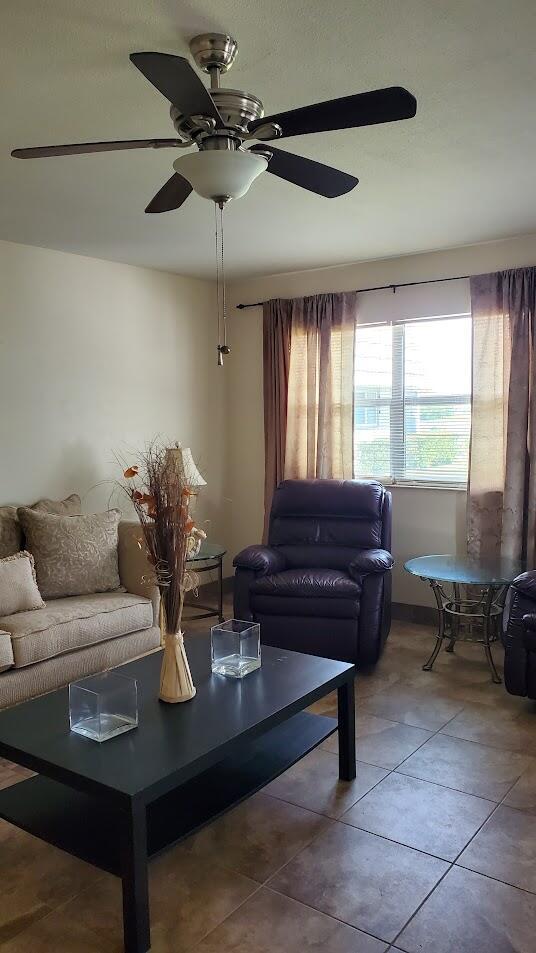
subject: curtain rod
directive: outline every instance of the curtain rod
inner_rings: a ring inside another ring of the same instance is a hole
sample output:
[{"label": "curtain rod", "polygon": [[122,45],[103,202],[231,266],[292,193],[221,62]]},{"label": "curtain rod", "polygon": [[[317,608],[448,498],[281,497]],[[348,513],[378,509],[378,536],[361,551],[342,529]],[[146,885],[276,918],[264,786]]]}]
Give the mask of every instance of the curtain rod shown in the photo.
[{"label": "curtain rod", "polygon": [[[391,290],[394,294],[398,288],[448,281],[470,279],[470,275],[463,276],[459,276],[408,282],[404,282],[366,288],[356,289],[354,293],[362,293],[383,290]],[[254,302],[248,304],[240,303],[236,305],[236,309],[245,309],[262,306],[265,302]]]}]

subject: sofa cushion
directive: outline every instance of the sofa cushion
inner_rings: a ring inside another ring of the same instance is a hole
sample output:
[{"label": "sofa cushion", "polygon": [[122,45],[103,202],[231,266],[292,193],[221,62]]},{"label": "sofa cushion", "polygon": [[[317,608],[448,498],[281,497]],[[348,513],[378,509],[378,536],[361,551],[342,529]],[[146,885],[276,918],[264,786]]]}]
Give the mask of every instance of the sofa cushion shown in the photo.
[{"label": "sofa cushion", "polygon": [[0,616],[9,615],[23,611],[40,609],[45,606],[37,585],[33,558],[31,554],[25,551],[21,551],[13,555],[0,559]]},{"label": "sofa cushion", "polygon": [[0,617],[0,630],[10,632],[15,666],[19,668],[153,626],[153,610],[151,601],[144,597],[122,592],[113,592],[71,597],[50,601],[44,609],[22,612],[10,616]]},{"label": "sofa cushion", "polygon": [[358,582],[352,579],[345,573],[338,570],[319,568],[309,568],[305,569],[292,569],[258,578],[251,585],[252,594],[281,597],[345,598],[354,600],[359,597],[361,588]]},{"label": "sofa cushion", "polygon": [[0,630],[0,673],[12,667],[14,663],[13,651],[10,632]]},{"label": "sofa cushion", "polygon": [[22,528],[17,517],[17,509],[13,506],[6,505],[0,507],[0,558],[6,557],[14,554],[22,549]]},{"label": "sofa cushion", "polygon": [[26,537],[27,547],[34,555],[38,586],[45,600],[114,590],[120,587],[118,568],[118,525],[120,514],[118,510],[111,510],[105,513],[79,516],[63,516],[46,514],[22,506],[17,512]]}]

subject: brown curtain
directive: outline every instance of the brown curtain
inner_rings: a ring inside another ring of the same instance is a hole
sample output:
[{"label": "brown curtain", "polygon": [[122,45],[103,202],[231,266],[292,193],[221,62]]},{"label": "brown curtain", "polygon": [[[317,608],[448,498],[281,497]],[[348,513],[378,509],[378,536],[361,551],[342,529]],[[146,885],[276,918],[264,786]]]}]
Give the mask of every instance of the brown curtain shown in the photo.
[{"label": "brown curtain", "polygon": [[266,470],[265,493],[265,531],[274,489],[282,478],[353,478],[353,396],[354,344],[357,309],[357,294],[350,293],[324,294],[290,300],[278,299],[264,304],[264,381]]},{"label": "brown curtain", "polygon": [[536,392],[534,384],[534,360],[536,301],[536,268],[522,268],[471,278],[471,299],[473,322],[473,395],[468,507],[468,552],[475,556],[501,556],[525,561],[531,567],[536,566],[535,534],[536,510],[536,462],[533,458],[536,433]]},{"label": "brown curtain", "polygon": [[264,537],[266,541],[269,516],[273,492],[284,476],[287,417],[287,407],[290,353],[291,327],[291,310],[289,301],[276,299],[263,303],[263,368],[265,459],[265,485],[264,498],[265,504]]}]

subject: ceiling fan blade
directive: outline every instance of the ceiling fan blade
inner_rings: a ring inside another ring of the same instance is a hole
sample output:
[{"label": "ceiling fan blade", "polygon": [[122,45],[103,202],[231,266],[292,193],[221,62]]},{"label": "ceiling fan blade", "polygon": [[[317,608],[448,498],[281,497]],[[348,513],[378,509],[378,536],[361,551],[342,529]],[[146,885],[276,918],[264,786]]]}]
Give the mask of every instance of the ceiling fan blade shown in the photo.
[{"label": "ceiling fan blade", "polygon": [[412,118],[416,113],[417,105],[415,97],[402,87],[391,87],[358,94],[307,106],[259,119],[249,126],[250,133],[269,123],[277,123],[281,128],[283,137],[357,127]]},{"label": "ceiling fan blade", "polygon": [[159,213],[176,209],[180,207],[186,200],[192,191],[192,187],[188,181],[182,176],[175,172],[154,197],[145,209],[145,213]]},{"label": "ceiling fan blade", "polygon": [[177,146],[181,144],[181,139],[150,139],[146,140],[137,140],[115,141],[57,145],[16,149],[11,152],[12,157],[23,158],[34,158],[84,154],[135,149],[152,148],[156,149]]},{"label": "ceiling fan blade", "polygon": [[268,164],[267,171],[287,181],[327,198],[333,198],[347,193],[357,186],[359,180],[353,176],[313,160],[268,146],[259,144],[251,147],[249,151],[258,152],[271,152],[271,157]]},{"label": "ceiling fan blade", "polygon": [[185,58],[173,55],[156,52],[138,52],[130,55],[130,60],[150,82],[154,86],[187,117],[200,115],[214,119],[217,127],[223,127],[223,120],[208,90],[190,64]]}]

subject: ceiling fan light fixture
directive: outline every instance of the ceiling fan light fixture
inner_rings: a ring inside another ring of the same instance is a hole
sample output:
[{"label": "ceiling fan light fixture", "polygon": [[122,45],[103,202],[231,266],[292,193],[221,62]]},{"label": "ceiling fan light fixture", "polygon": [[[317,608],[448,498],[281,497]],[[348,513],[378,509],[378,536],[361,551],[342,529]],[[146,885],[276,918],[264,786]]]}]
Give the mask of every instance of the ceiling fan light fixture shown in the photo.
[{"label": "ceiling fan light fixture", "polygon": [[217,202],[239,198],[246,194],[255,179],[267,169],[268,157],[239,150],[207,150],[180,156],[173,164],[175,171],[186,178],[196,192],[203,197]]}]

